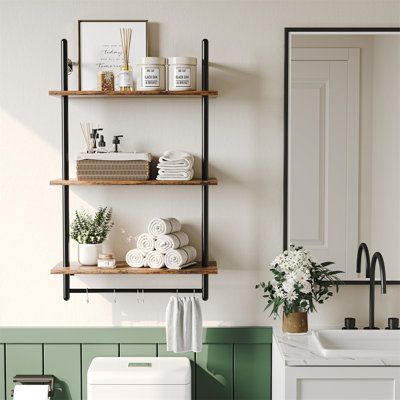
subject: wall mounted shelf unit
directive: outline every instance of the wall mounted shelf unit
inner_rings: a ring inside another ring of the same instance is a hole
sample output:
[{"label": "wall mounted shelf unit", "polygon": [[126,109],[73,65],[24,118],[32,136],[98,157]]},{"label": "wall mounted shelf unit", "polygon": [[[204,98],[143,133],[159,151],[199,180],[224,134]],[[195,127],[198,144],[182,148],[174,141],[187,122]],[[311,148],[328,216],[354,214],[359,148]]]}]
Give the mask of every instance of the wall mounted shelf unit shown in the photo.
[{"label": "wall mounted shelf unit", "polygon": [[[58,274],[63,276],[63,294],[64,300],[69,300],[71,293],[135,293],[139,292],[146,293],[201,293],[203,300],[208,300],[209,294],[209,274],[218,274],[217,262],[209,260],[208,254],[209,244],[208,232],[209,216],[209,186],[218,184],[217,179],[209,177],[208,165],[209,141],[209,97],[218,97],[218,91],[209,90],[209,70],[208,39],[203,39],[202,44],[202,89],[194,91],[175,92],[163,91],[152,91],[146,92],[138,91],[126,92],[72,91],[68,90],[68,60],[67,39],[62,39],[61,44],[61,90],[49,91],[49,95],[61,97],[62,133],[62,178],[50,181],[50,185],[58,185],[62,187],[62,220],[63,254],[62,262],[51,270],[51,274]],[[189,181],[159,181],[155,180],[141,181],[131,180],[125,181],[85,180],[69,179],[69,97],[84,98],[134,98],[138,99],[161,98],[199,98],[202,102],[202,178]],[[113,269],[107,269],[83,266],[70,262],[69,233],[70,224],[69,203],[69,187],[74,185],[89,186],[108,186],[113,185],[146,186],[201,186],[202,192],[202,243],[201,260],[195,265],[181,270],[140,268],[132,268],[122,261],[117,261],[117,267]],[[201,275],[201,288],[70,288],[70,276],[79,275],[119,275],[117,274],[134,275]]]}]

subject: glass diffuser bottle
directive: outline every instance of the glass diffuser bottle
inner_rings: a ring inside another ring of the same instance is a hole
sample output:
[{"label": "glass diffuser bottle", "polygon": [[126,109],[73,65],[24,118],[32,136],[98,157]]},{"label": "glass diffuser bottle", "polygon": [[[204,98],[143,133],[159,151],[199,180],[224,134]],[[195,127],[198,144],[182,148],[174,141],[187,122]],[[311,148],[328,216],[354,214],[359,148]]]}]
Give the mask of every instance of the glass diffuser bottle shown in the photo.
[{"label": "glass diffuser bottle", "polygon": [[120,31],[123,60],[123,63],[121,67],[121,71],[119,73],[119,87],[120,91],[133,91],[133,82],[132,69],[129,64],[130,44],[131,46],[132,28],[121,28]]}]

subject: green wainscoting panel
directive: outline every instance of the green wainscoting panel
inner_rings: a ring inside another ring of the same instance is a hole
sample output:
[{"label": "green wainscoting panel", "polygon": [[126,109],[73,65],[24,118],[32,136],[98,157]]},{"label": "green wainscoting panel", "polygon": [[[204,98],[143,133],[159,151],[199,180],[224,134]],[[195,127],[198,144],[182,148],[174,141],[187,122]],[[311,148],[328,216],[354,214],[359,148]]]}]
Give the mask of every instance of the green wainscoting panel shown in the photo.
[{"label": "green wainscoting panel", "polygon": [[0,328],[0,398],[11,400],[12,378],[18,374],[52,374],[56,376],[56,390],[56,400],[87,400],[87,371],[93,358],[103,356],[138,356],[142,357],[149,356],[169,357],[184,356],[191,360],[192,372],[192,400],[269,400],[271,391],[271,359],[272,329],[268,327],[251,327],[203,328],[203,349],[201,353],[174,353],[166,351],[165,328],[125,327],[109,328]]},{"label": "green wainscoting panel", "polygon": [[5,372],[5,346],[4,344],[0,344],[0,398],[6,398],[6,391]]},{"label": "green wainscoting panel", "polygon": [[118,348],[118,344],[83,344],[82,347],[82,375],[81,379],[82,385],[82,396],[83,400],[87,400],[87,372],[91,362],[95,357],[118,357],[119,350]]},{"label": "green wainscoting panel", "polygon": [[81,353],[79,344],[44,344],[44,374],[48,374],[55,375],[56,379],[55,386],[55,395],[54,400],[75,400],[81,398],[81,378],[80,361]]},{"label": "green wainscoting panel", "polygon": [[265,400],[271,398],[271,344],[234,344],[234,400]]},{"label": "green wainscoting panel", "polygon": [[191,368],[191,372],[192,380],[191,384],[192,392],[192,399],[196,399],[196,388],[195,359],[195,352],[175,353],[168,351],[167,352],[167,348],[165,344],[159,344],[158,347],[158,356],[161,357],[186,357],[190,360]]},{"label": "green wainscoting panel", "polygon": [[11,391],[14,386],[13,382],[13,378],[15,375],[28,374],[43,374],[42,352],[43,344],[11,344],[6,346],[6,398],[10,400],[12,399],[11,395]]},{"label": "green wainscoting panel", "polygon": [[209,344],[203,346],[202,353],[196,353],[196,384],[197,400],[233,399],[233,344]]},{"label": "green wainscoting panel", "polygon": [[123,357],[156,357],[157,355],[157,344],[121,344],[120,347],[120,356]]}]

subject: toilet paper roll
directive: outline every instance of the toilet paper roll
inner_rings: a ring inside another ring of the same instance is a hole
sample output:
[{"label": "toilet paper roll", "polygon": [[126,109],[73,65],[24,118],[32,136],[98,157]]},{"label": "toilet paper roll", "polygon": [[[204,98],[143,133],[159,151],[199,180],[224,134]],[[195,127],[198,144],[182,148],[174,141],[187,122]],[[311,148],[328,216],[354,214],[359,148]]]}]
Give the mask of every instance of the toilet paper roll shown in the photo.
[{"label": "toilet paper roll", "polygon": [[14,395],[13,400],[48,400],[49,390],[50,390],[49,385],[16,385],[14,389]]}]

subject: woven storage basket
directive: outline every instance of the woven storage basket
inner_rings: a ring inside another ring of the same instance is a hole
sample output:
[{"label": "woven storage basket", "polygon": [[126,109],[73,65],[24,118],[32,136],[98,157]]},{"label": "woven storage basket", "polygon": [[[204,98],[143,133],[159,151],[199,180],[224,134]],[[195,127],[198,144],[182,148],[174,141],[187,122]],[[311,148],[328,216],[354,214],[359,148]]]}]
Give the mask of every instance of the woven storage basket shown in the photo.
[{"label": "woven storage basket", "polygon": [[150,162],[141,160],[128,161],[102,160],[90,160],[86,159],[77,161],[77,179],[80,180],[148,180],[150,177]]}]

